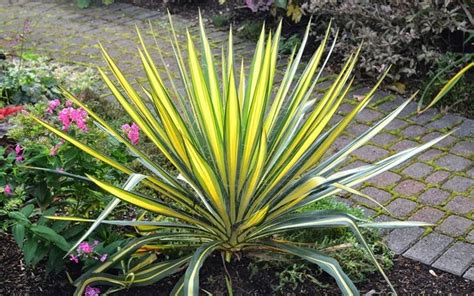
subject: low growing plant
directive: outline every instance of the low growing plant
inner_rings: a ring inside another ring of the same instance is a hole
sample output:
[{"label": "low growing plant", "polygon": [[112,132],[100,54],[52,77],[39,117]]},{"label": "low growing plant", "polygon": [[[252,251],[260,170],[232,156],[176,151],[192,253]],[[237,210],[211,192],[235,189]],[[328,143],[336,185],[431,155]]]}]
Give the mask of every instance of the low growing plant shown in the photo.
[{"label": "low growing plant", "polygon": [[[91,175],[87,176],[94,184],[116,197],[96,220],[79,217],[49,217],[53,219],[94,223],[90,230],[102,223],[135,226],[137,235],[101,264],[90,269],[75,281],[76,295],[82,295],[88,286],[100,284],[122,289],[134,285],[149,285],[186,268],[172,295],[199,295],[199,270],[210,253],[219,252],[228,263],[234,255],[247,251],[278,252],[299,257],[317,265],[334,278],[344,295],[358,295],[358,290],[336,260],[317,249],[304,247],[279,239],[282,233],[299,229],[345,227],[351,231],[376,267],[395,291],[362,234],[361,228],[400,227],[430,225],[422,222],[371,222],[337,210],[317,210],[298,212],[300,208],[331,196],[343,190],[372,199],[351,187],[394,167],[446,137],[442,136],[418,147],[399,152],[378,162],[353,169],[337,170],[350,153],[363,145],[400,113],[410,100],[403,104],[335,154],[324,156],[327,150],[355,117],[369,102],[384,76],[341,121],[329,122],[350,90],[353,79],[351,75],[360,51],[360,46],[345,62],[339,75],[321,98],[313,99],[312,92],[327,61],[323,56],[330,30],[297,79],[296,75],[308,37],[309,25],[298,52],[294,49],[281,82],[274,88],[281,24],[273,35],[261,32],[250,68],[247,73],[243,61],[235,67],[232,35],[230,31],[227,55],[222,57],[221,80],[219,80],[211,47],[200,19],[201,60],[188,31],[185,60],[172,25],[172,43],[184,90],[182,95],[177,89],[176,82],[168,71],[169,85],[164,81],[138,31],[140,43],[139,55],[148,79],[149,86],[142,85],[143,96],[129,83],[111,56],[102,48],[103,54],[113,77],[100,70],[102,78],[140,131],[173,165],[180,175],[171,175],[141,151],[124,136],[65,89],[64,95],[86,111],[88,115],[120,142],[141,162],[146,172],[142,175],[92,146],[84,144],[66,131],[61,130],[36,117],[36,121],[45,128],[89,154],[131,177],[123,187],[116,186]],[[121,200],[144,210],[137,220],[105,220],[107,216]],[[132,189],[140,181],[146,186],[157,191],[159,195],[154,197]],[[164,253],[168,248],[182,255],[171,259],[165,256],[158,260],[154,251]]]}]

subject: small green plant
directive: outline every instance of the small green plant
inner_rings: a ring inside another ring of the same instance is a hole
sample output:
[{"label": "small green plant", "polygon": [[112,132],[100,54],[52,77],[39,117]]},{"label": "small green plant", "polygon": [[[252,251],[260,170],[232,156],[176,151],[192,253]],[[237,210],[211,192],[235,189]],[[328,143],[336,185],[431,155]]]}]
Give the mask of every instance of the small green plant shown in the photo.
[{"label": "small green plant", "polygon": [[[45,218],[41,214],[49,216],[55,213],[56,208],[51,208],[43,213],[36,212],[34,205],[30,204],[17,211],[10,212],[8,222],[11,223],[13,237],[18,245],[22,250],[24,254],[25,264],[34,266],[46,257],[47,259],[46,268],[46,272],[57,271],[61,270],[63,266],[62,256],[70,249],[70,244],[65,239],[72,238],[84,230],[83,225],[76,225],[74,230],[70,228],[66,231],[63,231],[72,223],[65,221],[52,221]],[[62,232],[64,236],[58,234]]]},{"label": "small green plant", "polygon": [[294,48],[298,48],[300,46],[302,41],[299,35],[298,34],[294,34],[287,38],[281,38],[279,49],[281,54],[290,54]]},{"label": "small green plant", "polygon": [[[474,107],[471,96],[474,92],[473,75],[467,71],[474,67],[474,62],[464,65],[474,59],[474,54],[458,54],[447,53],[437,63],[437,70],[430,73],[429,77],[429,81],[424,88],[424,90],[418,102],[418,114],[422,113],[434,106],[447,106],[447,108],[456,110],[458,105],[462,106],[462,113],[474,115]],[[423,106],[424,102],[426,102],[428,98],[432,98],[431,102]],[[456,68],[458,71],[454,76],[450,77]],[[435,95],[433,94],[439,89],[439,92]],[[469,73],[472,76],[468,77]]]},{"label": "small green plant", "polygon": [[0,81],[0,106],[11,104],[17,105],[29,103],[36,103],[43,100],[50,100],[55,99],[61,96],[57,86],[61,85],[66,86],[74,93],[80,97],[86,92],[97,92],[100,87],[98,83],[97,75],[92,69],[78,70],[78,66],[71,66],[54,63],[43,57],[37,57],[33,59],[8,60],[0,63],[1,80]]},{"label": "small green plant", "polygon": [[243,22],[243,24],[238,28],[237,29],[237,34],[242,37],[251,40],[258,40],[258,39],[260,35],[260,30],[262,26],[262,22],[257,20],[247,20]]},{"label": "small green plant", "polygon": [[[363,145],[395,118],[411,100],[403,104],[335,154],[324,157],[329,148],[361,110],[368,104],[385,74],[344,119],[329,126],[330,120],[351,89],[351,73],[357,61],[360,47],[347,59],[336,79],[319,100],[314,100],[311,94],[323,70],[319,65],[327,46],[330,30],[297,79],[295,79],[309,34],[309,25],[299,49],[290,56],[284,76],[276,89],[274,83],[280,41],[281,23],[275,33],[267,35],[261,31],[251,66],[247,72],[244,64],[234,65],[234,52],[231,32],[219,77],[203,22],[200,17],[200,37],[203,55],[198,55],[193,39],[188,31],[185,60],[171,22],[173,46],[185,96],[181,95],[171,74],[167,72],[171,86],[165,83],[139,32],[140,47],[139,55],[148,80],[139,93],[125,77],[113,59],[102,46],[102,51],[113,78],[99,70],[104,81],[134,123],[134,128],[127,126],[133,137],[126,137],[66,90],[64,95],[82,109],[116,140],[126,146],[143,166],[141,173],[108,154],[37,117],[32,118],[52,133],[130,177],[121,187],[91,175],[86,177],[104,191],[116,197],[96,219],[50,216],[53,220],[93,223],[87,233],[72,247],[71,252],[98,224],[109,223],[137,227],[138,233],[128,244],[113,254],[103,263],[90,269],[74,282],[76,289],[75,295],[82,295],[88,285],[109,284],[120,290],[131,285],[148,285],[186,268],[185,274],[175,287],[173,294],[199,295],[199,270],[208,256],[216,251],[228,262],[237,254],[248,251],[273,252],[299,257],[318,266],[335,279],[343,295],[358,295],[358,290],[336,260],[318,248],[303,247],[294,242],[279,240],[283,233],[304,229],[347,228],[395,293],[394,289],[363,235],[363,228],[427,226],[431,224],[411,221],[371,222],[341,211],[329,210],[298,211],[304,207],[343,191],[373,199],[351,187],[396,166],[448,136],[442,136],[420,146],[399,152],[385,159],[355,169],[337,170],[338,166],[354,151]],[[134,144],[140,131],[172,163],[179,175],[171,175]],[[107,216],[121,201],[140,208],[136,220],[106,220]],[[142,257],[132,255],[149,250],[150,257],[156,249],[180,250],[181,257],[141,262]],[[139,183],[148,188],[147,192],[134,187]],[[130,258],[132,263],[122,264]],[[240,72],[236,79],[235,71]]]},{"label": "small green plant", "polygon": [[227,26],[230,22],[230,15],[226,14],[216,14],[210,17],[213,23],[216,27],[222,27]]}]

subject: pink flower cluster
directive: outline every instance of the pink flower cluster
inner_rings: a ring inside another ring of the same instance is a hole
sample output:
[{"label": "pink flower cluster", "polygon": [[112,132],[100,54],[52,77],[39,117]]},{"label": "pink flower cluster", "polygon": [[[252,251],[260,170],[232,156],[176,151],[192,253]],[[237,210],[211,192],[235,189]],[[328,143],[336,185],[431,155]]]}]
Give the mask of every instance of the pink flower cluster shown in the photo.
[{"label": "pink flower cluster", "polygon": [[99,288],[95,288],[90,286],[87,286],[85,290],[84,296],[99,296],[100,294],[100,290]]},{"label": "pink flower cluster", "polygon": [[76,250],[77,255],[71,254],[70,257],[70,261],[74,262],[75,263],[79,263],[81,257],[90,258],[103,262],[107,260],[108,255],[106,254],[102,254],[102,255],[95,252],[94,249],[99,243],[98,241],[94,241],[91,245],[87,242],[83,242],[79,244]]},{"label": "pink flower cluster", "polygon": [[49,101],[47,111],[47,113],[52,114],[53,114],[54,110],[59,106],[60,106],[61,103],[59,99],[57,99]]},{"label": "pink flower cluster", "polygon": [[63,109],[58,113],[58,119],[62,122],[63,126],[62,130],[67,131],[70,127],[72,123],[76,124],[78,128],[85,132],[88,131],[87,123],[87,119],[88,117],[87,113],[84,109],[80,108],[76,109],[72,107],[67,107]]},{"label": "pink flower cluster", "polygon": [[16,156],[15,158],[17,162],[20,162],[24,160],[23,153],[23,149],[18,143],[15,147],[15,152]]},{"label": "pink flower cluster", "polygon": [[137,145],[139,141],[139,126],[134,123],[130,124],[132,125],[126,124],[122,125],[122,130],[127,136],[133,145]]},{"label": "pink flower cluster", "polygon": [[7,196],[9,196],[13,194],[13,192],[11,187],[8,183],[4,188],[4,194]]}]

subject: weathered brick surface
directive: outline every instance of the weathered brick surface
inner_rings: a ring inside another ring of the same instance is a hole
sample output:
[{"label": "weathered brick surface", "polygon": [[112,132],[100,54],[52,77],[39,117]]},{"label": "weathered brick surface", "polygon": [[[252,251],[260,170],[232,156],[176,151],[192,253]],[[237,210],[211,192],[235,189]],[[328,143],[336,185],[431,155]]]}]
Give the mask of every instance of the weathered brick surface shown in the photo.
[{"label": "weathered brick surface", "polygon": [[466,214],[474,210],[474,197],[469,197],[457,196],[448,203],[445,207],[446,209],[451,211],[457,214]]},{"label": "weathered brick surface", "polygon": [[409,214],[416,208],[417,204],[415,202],[405,199],[400,198],[396,199],[387,206],[387,208],[394,217],[401,218],[405,217]]},{"label": "weathered brick surface", "polygon": [[450,173],[446,171],[437,171],[430,175],[425,179],[426,182],[430,184],[439,184],[447,179],[450,175]]},{"label": "weathered brick surface", "polygon": [[425,188],[425,184],[422,183],[417,181],[411,180],[406,180],[397,185],[394,190],[400,194],[406,196],[414,196],[419,193]]},{"label": "weathered brick surface", "polygon": [[366,161],[373,162],[381,159],[389,153],[385,150],[381,148],[370,145],[366,145],[356,150],[353,154],[361,159]]},{"label": "weathered brick surface", "polygon": [[404,253],[405,256],[412,259],[417,260],[426,264],[432,264],[436,258],[442,254],[453,240],[453,239],[447,236],[433,232],[426,236],[411,247],[408,251]]},{"label": "weathered brick surface", "polygon": [[466,169],[470,166],[472,162],[469,160],[465,158],[455,155],[451,154],[447,154],[449,155],[443,156],[435,161],[435,163],[439,166],[446,168],[451,171],[462,171]]},{"label": "weathered brick surface", "polygon": [[412,125],[408,127],[402,130],[404,131],[400,132],[406,137],[412,138],[420,136],[426,133],[427,129],[427,128],[417,125]]},{"label": "weathered brick surface", "polygon": [[433,188],[429,189],[420,196],[419,199],[422,203],[432,205],[436,205],[440,204],[444,201],[449,197],[449,193],[446,191],[441,190],[436,188]]},{"label": "weathered brick surface", "polygon": [[428,162],[440,156],[443,152],[437,149],[431,148],[429,150],[421,154],[418,158],[419,160]]},{"label": "weathered brick surface", "polygon": [[374,177],[369,180],[369,184],[370,183],[379,187],[386,187],[394,184],[398,182],[401,178],[401,176],[395,173],[388,171]]},{"label": "weathered brick surface", "polygon": [[[361,148],[340,167],[353,168],[373,162],[399,151],[414,147],[442,135],[447,131],[457,127],[457,131],[433,147],[417,155],[408,162],[355,187],[393,210],[393,216],[381,215],[376,206],[362,198],[346,199],[355,202],[354,206],[365,205],[364,210],[369,215],[378,214],[377,221],[409,216],[409,219],[436,223],[435,231],[423,239],[427,240],[440,232],[439,236],[450,236],[467,244],[474,241],[472,198],[474,194],[474,121],[451,114],[443,115],[433,108],[419,116],[415,115],[416,103],[410,103],[405,110],[365,147]],[[172,56],[172,50],[167,42],[168,34],[167,16],[165,11],[157,10],[153,11],[123,3],[115,3],[106,7],[93,7],[83,10],[77,9],[70,1],[62,0],[63,3],[46,3],[42,1],[30,1],[0,0],[0,38],[17,33],[26,18],[30,18],[34,29],[27,44],[32,50],[59,60],[105,66],[96,41],[101,41],[136,86],[136,79],[145,77],[136,51],[135,23],[145,32],[148,26],[146,20],[150,19],[157,31],[158,41],[162,47],[166,65],[175,79],[179,79],[178,69]],[[372,101],[358,116],[341,137],[331,147],[331,153],[339,150],[402,103],[405,99],[398,96],[391,100],[386,92],[377,90]],[[410,246],[416,243],[423,232],[421,228],[392,231],[388,238],[389,244],[396,252],[402,253]],[[197,31],[197,18],[175,14],[173,18],[180,42],[184,43],[186,26],[193,32]],[[364,95],[371,87],[362,87],[352,92],[343,103],[335,118],[330,121],[332,125],[353,109],[356,102],[355,94]],[[243,57],[249,62],[256,43],[235,36],[236,61]],[[207,32],[212,39],[212,48],[215,53],[220,53],[220,45],[226,41],[226,32],[218,30],[208,23]],[[150,34],[144,32],[144,38],[148,44],[160,70],[165,70],[159,60]],[[318,91],[329,86],[331,82],[327,81],[317,86]],[[110,92],[104,90],[103,97],[110,98]],[[282,57],[279,68],[285,67],[285,61]],[[465,274],[466,278],[474,273],[472,269]],[[275,82],[281,81],[281,75],[277,75]],[[178,85],[180,93],[185,94],[183,88]],[[322,97],[320,92],[313,97]],[[436,261],[441,264],[445,259]],[[452,254],[449,249],[445,254]],[[415,252],[418,248],[406,253]]]},{"label": "weathered brick surface", "polygon": [[474,154],[474,144],[473,142],[463,141],[461,142],[459,142],[456,144],[454,146],[451,150],[451,152],[455,152],[454,153],[463,155],[468,157]]},{"label": "weathered brick surface", "polygon": [[450,216],[439,225],[436,229],[439,231],[451,236],[456,237],[464,234],[469,228],[473,223],[471,220],[455,215],[451,215],[453,216]]},{"label": "weathered brick surface", "polygon": [[394,230],[388,235],[387,240],[387,245],[397,254],[401,254],[417,241],[418,238],[423,234],[424,230],[421,228],[404,228],[402,229],[398,229]]},{"label": "weathered brick surface", "polygon": [[474,281],[474,267],[469,268],[464,274],[463,277],[472,281]]},{"label": "weathered brick surface", "polygon": [[394,142],[394,141],[398,139],[396,136],[386,133],[381,132],[372,138],[371,142],[381,146],[385,146],[390,144]]},{"label": "weathered brick surface", "polygon": [[[372,187],[367,187],[360,191],[361,192],[371,197],[378,202],[382,204],[384,204],[392,198],[391,194],[383,190]],[[368,204],[372,206],[377,206],[372,203],[372,202],[365,198],[358,196],[354,196],[353,198],[358,201],[362,203]]]},{"label": "weathered brick surface", "polygon": [[432,172],[433,170],[434,169],[430,166],[422,163],[414,163],[403,170],[403,174],[404,174],[416,179],[420,179],[426,176]]},{"label": "weathered brick surface", "polygon": [[440,220],[445,214],[444,212],[435,208],[429,207],[425,207],[421,209],[420,209],[414,214],[411,216],[409,220],[415,221],[419,221],[423,222],[432,223],[434,224]]},{"label": "weathered brick surface", "polygon": [[397,142],[392,146],[389,148],[393,151],[398,152],[411,148],[418,146],[417,145],[417,143],[413,141],[409,140],[403,140],[399,142]]},{"label": "weathered brick surface", "polygon": [[462,122],[463,118],[459,116],[451,114],[446,114],[446,115],[439,119],[432,122],[427,125],[428,128],[436,129],[437,130],[445,128],[450,128],[455,126]]},{"label": "weathered brick surface", "polygon": [[471,265],[474,259],[474,245],[466,243],[461,242],[457,242],[442,255],[433,265],[436,268],[450,272],[455,274],[461,276],[466,269]]},{"label": "weathered brick surface", "polygon": [[474,185],[474,181],[473,179],[459,176],[454,177],[443,184],[442,188],[448,190],[456,192],[463,192],[470,188],[470,187]]}]

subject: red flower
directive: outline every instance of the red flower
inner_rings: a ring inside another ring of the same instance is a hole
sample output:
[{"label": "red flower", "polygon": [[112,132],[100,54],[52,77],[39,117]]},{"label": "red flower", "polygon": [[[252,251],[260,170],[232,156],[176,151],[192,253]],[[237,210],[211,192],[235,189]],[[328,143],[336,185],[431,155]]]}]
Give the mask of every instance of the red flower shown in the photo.
[{"label": "red flower", "polygon": [[0,120],[2,120],[9,116],[22,110],[24,108],[21,106],[7,106],[9,107],[0,108]]}]

